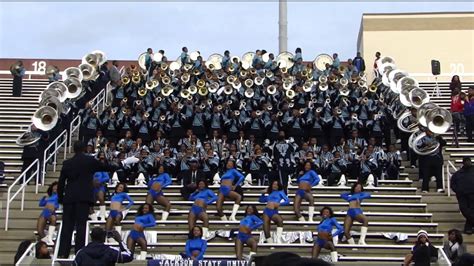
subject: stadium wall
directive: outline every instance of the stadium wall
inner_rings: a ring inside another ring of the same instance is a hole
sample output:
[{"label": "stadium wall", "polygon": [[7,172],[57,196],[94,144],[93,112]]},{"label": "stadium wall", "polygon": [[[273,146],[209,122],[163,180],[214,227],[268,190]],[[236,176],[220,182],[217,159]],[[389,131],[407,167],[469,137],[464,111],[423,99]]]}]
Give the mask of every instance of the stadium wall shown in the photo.
[{"label": "stadium wall", "polygon": [[455,74],[460,75],[462,81],[474,81],[474,12],[464,12],[460,13],[420,13],[398,14],[363,14],[357,44],[358,49],[366,60],[367,69],[372,69],[376,51],[381,51],[382,56],[390,56],[394,58],[398,67],[404,69],[421,81],[435,81],[431,71],[431,60],[435,59],[441,62],[441,75],[438,79],[445,81]]}]

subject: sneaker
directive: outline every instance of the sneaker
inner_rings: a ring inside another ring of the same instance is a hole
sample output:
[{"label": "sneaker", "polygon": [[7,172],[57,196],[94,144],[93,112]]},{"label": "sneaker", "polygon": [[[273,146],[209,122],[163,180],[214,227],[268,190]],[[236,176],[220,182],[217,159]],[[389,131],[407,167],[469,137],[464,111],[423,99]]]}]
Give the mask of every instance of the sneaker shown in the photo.
[{"label": "sneaker", "polygon": [[401,139],[397,139],[396,142],[396,144],[400,144],[401,143]]},{"label": "sneaker", "polygon": [[416,168],[416,165],[411,165],[411,168]]},{"label": "sneaker", "polygon": [[437,189],[437,192],[440,193],[444,193],[445,192],[444,189]]},{"label": "sneaker", "polygon": [[429,192],[425,190],[423,190],[422,193],[426,193],[425,194]]},{"label": "sneaker", "polygon": [[431,177],[430,181],[433,182],[437,181],[435,180],[437,179],[433,176],[434,177]]}]

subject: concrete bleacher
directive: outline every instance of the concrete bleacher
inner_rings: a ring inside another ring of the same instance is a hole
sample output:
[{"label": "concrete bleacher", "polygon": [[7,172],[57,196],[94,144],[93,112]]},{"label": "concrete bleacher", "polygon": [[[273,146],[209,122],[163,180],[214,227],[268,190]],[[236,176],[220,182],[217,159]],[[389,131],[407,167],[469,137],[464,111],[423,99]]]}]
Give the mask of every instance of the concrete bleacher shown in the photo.
[{"label": "concrete bleacher", "polygon": [[22,160],[21,162],[22,148],[15,144],[16,138],[24,132],[31,123],[31,118],[39,104],[38,97],[48,84],[47,80],[42,79],[34,80],[24,80],[23,83],[22,97],[12,97],[12,78],[0,78],[0,161],[5,161],[5,172],[6,182],[3,186],[9,183],[20,175]]},{"label": "concrete bleacher", "polygon": [[[447,231],[451,228],[462,228],[464,220],[460,214],[455,197],[448,198],[446,194],[432,193],[420,195],[417,169],[411,168],[405,160],[402,165],[400,181],[384,180],[379,183],[379,187],[366,190],[372,193],[373,197],[363,202],[362,207],[369,220],[369,231],[366,242],[370,245],[364,246],[351,246],[344,242],[340,242],[337,247],[341,257],[341,264],[365,264],[378,263],[399,265],[405,254],[409,252],[416,238],[416,232],[420,229],[427,230],[433,243],[439,247]],[[14,140],[23,131],[30,122],[26,118],[30,118],[37,106],[37,98],[41,90],[46,87],[47,82],[43,80],[31,81],[32,84],[41,83],[44,87],[36,86],[27,87],[30,81],[24,80],[24,86],[29,95],[36,93],[36,97],[28,96],[20,102],[16,98],[0,95],[0,128],[2,129],[0,158],[8,162],[6,176],[11,177],[18,176],[21,166],[21,148],[15,146]],[[179,191],[180,185],[173,185],[165,190],[165,196],[171,200],[172,208],[170,216],[166,222],[161,222],[161,207],[157,207],[157,226],[147,231],[157,239],[156,243],[150,243],[149,253],[177,254],[183,251],[187,235],[187,214],[192,203],[183,199]],[[9,231],[0,231],[0,263],[10,263],[21,239],[34,239],[36,219],[40,212],[37,202],[45,193],[47,186],[41,187],[39,195],[34,193],[34,186],[29,186],[26,191],[24,211],[19,211],[20,201],[13,202]],[[342,224],[348,204],[338,196],[350,188],[326,187],[312,189],[315,196],[316,211],[327,204],[334,209],[338,221]],[[299,222],[294,215],[291,206],[283,206],[280,210],[284,220],[284,231],[311,231],[315,235],[315,230],[320,218],[315,216],[315,222]],[[462,156],[471,155],[474,150],[474,143],[465,142],[465,137],[460,137],[460,145],[458,149],[451,145],[452,131],[442,135],[448,142],[445,152],[445,160],[456,160],[457,167]],[[234,254],[233,240],[217,237],[209,242],[206,258],[233,258]],[[291,244],[259,244],[258,254],[268,254],[272,252],[286,250],[296,252],[303,256],[310,256],[312,243],[297,243]],[[245,197],[237,217],[241,217],[246,204],[256,204],[261,212],[264,206],[257,201],[263,186],[244,187]],[[238,222],[222,222],[216,217],[215,204],[208,207],[210,216],[210,232],[220,229],[227,230],[237,228]],[[449,94],[448,83],[439,83],[441,97],[432,97],[433,101],[443,107],[449,108]],[[146,188],[138,186],[129,186],[130,194],[136,205],[145,202]],[[408,240],[404,243],[398,244],[382,236],[380,232],[402,232],[408,234]],[[124,236],[130,228],[136,213],[137,206],[133,206],[123,223]],[[58,179],[59,172],[47,171],[46,185]],[[474,245],[474,237],[465,237],[472,253]],[[435,83],[423,83],[419,85],[430,92]],[[226,215],[230,214],[232,202],[225,202],[224,207]],[[2,88],[11,85],[11,80],[0,80]],[[296,188],[290,188],[289,195],[292,202]],[[4,210],[1,211],[0,222],[4,224]],[[60,171],[63,158],[59,158],[57,167]],[[355,223],[352,230],[359,232],[359,224]],[[16,114],[23,118],[13,120],[11,114]],[[303,214],[306,215],[307,203],[303,203]],[[103,221],[97,221],[90,225],[103,225]],[[26,127],[20,130],[19,121]],[[210,186],[217,193],[217,187]],[[58,210],[59,220],[62,212]],[[246,247],[243,253],[249,253]],[[328,254],[326,250],[321,255]],[[465,88],[471,84],[464,84]],[[6,201],[3,195],[2,202]]]}]

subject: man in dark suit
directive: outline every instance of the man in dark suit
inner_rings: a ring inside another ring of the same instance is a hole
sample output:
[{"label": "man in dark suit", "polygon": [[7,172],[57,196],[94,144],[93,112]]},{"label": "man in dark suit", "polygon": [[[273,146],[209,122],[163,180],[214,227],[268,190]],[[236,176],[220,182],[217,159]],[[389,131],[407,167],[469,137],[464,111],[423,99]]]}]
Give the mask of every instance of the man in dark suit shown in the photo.
[{"label": "man in dark suit", "polygon": [[84,247],[85,241],[86,225],[88,217],[89,207],[94,203],[93,186],[93,175],[95,172],[112,170],[110,166],[106,165],[91,157],[84,154],[85,148],[85,144],[79,141],[74,144],[74,157],[68,160],[64,161],[59,180],[58,189],[58,202],[63,205],[63,226],[61,236],[59,251],[59,257],[68,258],[70,253],[72,235],[74,228],[76,228],[75,247],[75,253]]},{"label": "man in dark suit", "polygon": [[205,173],[202,170],[198,169],[198,161],[194,158],[189,161],[189,164],[190,168],[180,173],[178,177],[179,180],[182,180],[183,186],[182,190],[181,191],[183,196],[186,200],[188,199],[190,194],[196,190],[198,180],[207,180]]}]

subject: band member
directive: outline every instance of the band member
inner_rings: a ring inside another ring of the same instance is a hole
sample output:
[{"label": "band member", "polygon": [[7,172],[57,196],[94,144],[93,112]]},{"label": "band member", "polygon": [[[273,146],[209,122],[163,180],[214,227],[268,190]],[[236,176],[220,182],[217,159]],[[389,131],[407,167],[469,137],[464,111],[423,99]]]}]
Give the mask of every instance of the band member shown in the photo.
[{"label": "band member", "polygon": [[399,151],[396,150],[395,145],[391,144],[389,146],[389,150],[386,154],[385,171],[387,180],[388,179],[392,179],[397,180],[399,177],[399,168],[401,164],[401,157]]},{"label": "band member", "polygon": [[[58,198],[57,191],[58,186],[58,182],[54,182],[48,187],[47,194],[49,196],[45,196],[40,199],[39,204],[40,207],[44,207],[38,219],[37,224],[37,230],[39,238],[47,243],[52,244],[53,242],[53,236],[55,231],[56,221],[57,219],[55,211],[59,208]],[[44,232],[47,222],[49,222],[48,233],[47,238]]]},{"label": "band member", "polygon": [[[93,183],[94,187],[94,194],[96,198],[99,202],[99,216],[101,220],[105,220],[106,218],[105,193],[106,195],[106,184],[109,180],[109,174],[106,172],[96,172],[94,175]],[[91,217],[95,218],[95,214]]]},{"label": "band member", "polygon": [[13,76],[12,96],[15,97],[21,97],[22,93],[22,79],[26,72],[22,61],[20,60],[15,63],[10,67],[10,71]]},{"label": "band member", "polygon": [[[263,227],[266,240],[267,243],[273,243],[270,233],[271,225],[271,220],[277,224],[277,228],[276,233],[277,243],[281,243],[281,238],[283,231],[283,221],[282,217],[278,214],[278,208],[280,205],[284,206],[289,204],[289,200],[287,196],[283,190],[283,187],[279,181],[275,180],[269,186],[264,193],[263,192],[258,201],[263,203],[265,202],[267,203],[266,207],[264,211],[263,219],[264,223]],[[269,195],[265,197],[265,193]]]},{"label": "band member", "polygon": [[207,247],[207,241],[203,239],[203,229],[199,226],[193,226],[190,231],[188,236],[188,240],[186,241],[185,250],[185,254],[188,259],[195,260],[203,260]]},{"label": "band member", "polygon": [[288,182],[289,178],[292,173],[294,169],[294,153],[295,151],[292,145],[288,144],[285,140],[285,132],[280,130],[279,135],[278,142],[275,144],[273,154],[274,158],[274,162],[277,166],[278,176],[277,178],[282,185],[285,192],[287,190]]},{"label": "band member", "polygon": [[135,222],[131,230],[127,239],[127,246],[132,253],[134,253],[136,244],[140,245],[141,251],[139,259],[144,260],[146,259],[147,251],[147,243],[144,232],[145,228],[155,227],[156,223],[153,206],[151,204],[145,203],[138,208],[136,219],[135,217]]},{"label": "band member", "polygon": [[209,218],[207,212],[206,214],[207,205],[211,204],[217,200],[217,196],[212,190],[208,189],[208,183],[204,180],[198,180],[197,187],[196,191],[189,196],[189,200],[194,201],[194,202],[188,215],[188,225],[190,230],[192,230],[196,223],[199,218],[203,223],[202,233],[202,237],[205,238],[208,236],[209,224]]},{"label": "band member", "polygon": [[436,145],[440,145],[437,149],[430,153],[426,155],[420,155],[420,175],[423,180],[422,185],[422,192],[426,194],[429,190],[429,185],[430,179],[433,175],[436,179],[436,184],[437,192],[444,193],[443,186],[442,175],[443,165],[444,159],[443,161],[442,148],[446,145],[446,141],[440,136],[435,136],[434,133],[427,129],[426,132],[426,136],[421,139],[421,141],[416,144],[418,149],[429,149]]},{"label": "band member", "polygon": [[363,187],[361,183],[355,183],[351,188],[351,193],[342,193],[340,197],[349,202],[349,208],[346,215],[344,223],[344,233],[349,244],[354,245],[356,244],[350,233],[351,228],[354,220],[362,223],[360,237],[358,244],[361,245],[366,245],[365,240],[368,228],[368,219],[363,213],[361,209],[361,204],[362,200],[372,197],[369,193],[363,191]]},{"label": "band member", "polygon": [[263,225],[263,221],[260,219],[258,211],[255,205],[247,205],[245,212],[245,217],[240,221],[239,230],[237,237],[235,241],[235,248],[237,260],[242,260],[243,256],[242,257],[244,244],[248,245],[251,249],[249,256],[255,255],[257,251],[257,242],[252,236],[251,231],[257,229]]},{"label": "band member", "polygon": [[[343,228],[338,222],[334,216],[333,210],[329,207],[325,206],[320,210],[320,214],[322,218],[321,222],[317,228],[318,232],[318,235],[312,250],[312,257],[317,258],[322,248],[330,249],[331,253],[331,258],[332,262],[337,262],[338,260],[337,252],[334,244],[332,238],[339,235],[343,232]],[[336,227],[337,231],[332,234],[333,227]]]},{"label": "band member", "polygon": [[[106,223],[105,228],[108,234],[112,231],[112,230],[115,225],[115,230],[121,233],[122,226],[121,225],[121,220],[124,218],[121,211],[128,210],[133,206],[134,202],[127,193],[128,191],[127,187],[125,183],[118,183],[115,188],[115,193],[111,198],[109,215]],[[127,207],[123,208],[123,201],[128,201]]]},{"label": "band member", "polygon": [[[222,206],[225,198],[229,198],[235,201],[231,215],[228,219],[232,221],[236,221],[235,216],[239,208],[241,200],[241,195],[235,191],[235,188],[241,184],[244,179],[243,175],[235,169],[235,164],[234,160],[228,160],[226,166],[226,170],[225,174],[221,176],[221,186],[220,186],[218,198],[216,206],[219,217],[221,217],[221,220],[226,221],[227,217],[224,215]],[[234,180],[238,177],[238,181],[234,184]]]},{"label": "band member", "polygon": [[146,198],[146,203],[151,205],[155,201],[160,205],[165,208],[162,214],[162,221],[166,221],[169,215],[169,210],[170,212],[171,206],[170,201],[165,197],[163,191],[166,187],[172,183],[171,177],[166,173],[164,171],[164,167],[165,166],[161,165],[158,170],[159,174],[157,177],[152,177],[148,183],[149,190],[148,194]]},{"label": "band member", "polygon": [[311,162],[308,161],[304,163],[304,174],[298,178],[298,189],[295,196],[294,203],[294,208],[295,214],[299,221],[305,221],[305,219],[301,213],[301,203],[303,199],[307,200],[309,204],[308,211],[308,219],[311,223],[313,221],[314,211],[314,200],[313,196],[311,192],[311,188],[319,183],[320,181],[319,175],[314,171]]}]

